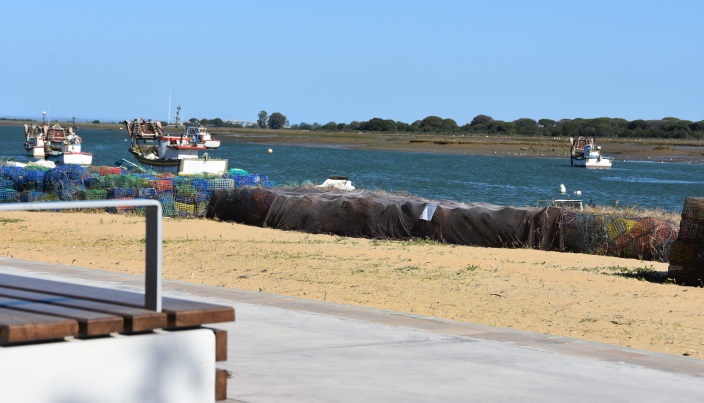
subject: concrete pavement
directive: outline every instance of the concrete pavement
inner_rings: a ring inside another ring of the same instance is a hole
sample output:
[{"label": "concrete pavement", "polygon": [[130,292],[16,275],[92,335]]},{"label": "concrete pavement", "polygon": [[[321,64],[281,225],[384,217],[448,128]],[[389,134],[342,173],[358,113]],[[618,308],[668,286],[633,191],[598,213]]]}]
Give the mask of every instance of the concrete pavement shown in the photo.
[{"label": "concrete pavement", "polygon": [[[407,314],[238,290],[164,280],[165,295],[235,306],[237,322],[213,326],[228,330],[229,358],[217,366],[233,372],[228,384],[228,397],[231,401],[254,402],[356,402],[361,401],[452,402],[554,401],[589,402],[598,401],[691,402],[704,400],[704,361],[694,358],[666,355],[603,344]],[[55,280],[136,291],[143,289],[144,277],[6,258],[0,258],[0,272],[49,278]]]}]

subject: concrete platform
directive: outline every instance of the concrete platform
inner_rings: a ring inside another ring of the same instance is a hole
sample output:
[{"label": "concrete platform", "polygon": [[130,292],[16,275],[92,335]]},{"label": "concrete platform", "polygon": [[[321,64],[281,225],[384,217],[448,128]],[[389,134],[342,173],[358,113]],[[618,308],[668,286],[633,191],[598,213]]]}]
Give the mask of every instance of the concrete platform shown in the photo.
[{"label": "concrete platform", "polygon": [[[252,402],[331,402],[388,401],[418,402],[439,401],[474,401],[491,402],[514,401],[552,401],[591,402],[595,401],[698,402],[704,400],[704,360],[660,354],[603,344],[407,314],[217,287],[201,286],[183,282],[164,281],[165,295],[235,306],[237,316],[235,323],[218,326],[228,331],[229,358],[217,366],[233,372],[228,384],[228,397],[231,401]],[[143,289],[144,277],[4,258],[0,258],[0,272],[36,276],[97,286],[134,290]]]}]

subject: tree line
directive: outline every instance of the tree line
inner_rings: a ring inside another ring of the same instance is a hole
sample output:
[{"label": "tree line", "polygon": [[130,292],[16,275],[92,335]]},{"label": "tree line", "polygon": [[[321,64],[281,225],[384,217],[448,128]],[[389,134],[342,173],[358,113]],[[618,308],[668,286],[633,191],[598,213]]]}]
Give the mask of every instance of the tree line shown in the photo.
[{"label": "tree line", "polygon": [[[620,118],[583,118],[555,120],[522,118],[512,121],[505,121],[494,119],[490,116],[482,114],[476,116],[468,123],[461,126],[453,119],[431,116],[409,123],[389,119],[373,118],[367,121],[354,121],[346,123],[329,122],[325,124],[300,122],[291,126],[286,116],[277,111],[270,115],[265,111],[260,111],[256,122],[259,128],[302,130],[329,132],[352,131],[390,133],[478,134],[495,135],[513,135],[559,137],[595,136],[600,137],[698,139],[704,139],[704,120],[694,122],[671,117],[654,120],[639,119],[630,121]],[[200,124],[219,127],[234,126],[217,118],[212,120],[201,119]]]}]

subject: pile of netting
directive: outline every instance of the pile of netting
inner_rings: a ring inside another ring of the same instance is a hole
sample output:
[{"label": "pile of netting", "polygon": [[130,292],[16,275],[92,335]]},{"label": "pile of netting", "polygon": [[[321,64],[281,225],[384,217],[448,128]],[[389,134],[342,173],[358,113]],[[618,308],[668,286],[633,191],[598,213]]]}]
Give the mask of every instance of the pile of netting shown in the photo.
[{"label": "pile of netting", "polygon": [[668,277],[673,279],[679,284],[695,286],[701,287],[704,286],[704,198],[700,197],[689,197],[685,199],[680,225],[679,238],[673,243],[670,257],[668,271]]},{"label": "pile of netting", "polygon": [[669,258],[673,242],[678,238],[679,229],[675,223],[652,217],[627,217],[614,213],[610,214],[602,213],[587,213],[571,210],[565,210],[562,215],[562,229],[563,245],[566,251],[590,254],[605,255],[654,261],[667,262]]},{"label": "pile of netting", "polygon": [[[179,176],[169,173],[148,173],[130,172],[122,168],[105,166],[84,168],[78,165],[60,165],[51,169],[36,165],[18,166],[5,163],[0,166],[0,202],[33,202],[57,200],[65,201],[119,199],[152,199],[161,201],[164,217],[205,217],[213,191],[220,189],[232,189],[238,187],[270,187],[274,185],[266,176],[250,174],[244,172],[226,173],[222,175],[199,175]],[[126,212],[133,211],[132,207],[120,207],[112,212]]]},{"label": "pile of netting", "polygon": [[648,260],[667,261],[672,243],[677,237],[677,224],[653,218],[630,218],[600,214],[589,214],[573,210],[554,207],[541,208],[501,206],[484,203],[467,204],[449,201],[435,201],[410,197],[377,194],[365,191],[329,191],[312,188],[284,189],[284,188],[222,189],[213,193],[207,217],[257,226],[300,231],[382,239],[401,239],[422,238],[456,244],[491,247],[526,248],[608,255]]},{"label": "pile of netting", "polygon": [[430,201],[419,198],[390,195],[382,195],[366,191],[346,191],[309,188],[288,189],[284,188],[227,189],[214,192],[207,217],[227,221],[233,221],[257,226],[300,231],[382,239],[399,239],[426,238],[448,243],[494,247],[527,247],[548,250],[559,248],[559,209],[553,207],[544,209],[501,206],[484,203],[465,204],[451,201]]}]

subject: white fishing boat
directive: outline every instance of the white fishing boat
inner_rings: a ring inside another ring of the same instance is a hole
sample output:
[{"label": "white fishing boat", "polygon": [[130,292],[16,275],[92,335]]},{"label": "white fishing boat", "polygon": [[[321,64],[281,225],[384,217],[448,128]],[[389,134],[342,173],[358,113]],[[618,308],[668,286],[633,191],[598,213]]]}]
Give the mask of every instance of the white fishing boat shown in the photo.
[{"label": "white fishing boat", "polygon": [[571,166],[577,167],[594,168],[611,168],[613,159],[602,156],[601,151],[601,146],[596,146],[594,137],[590,138],[581,136],[575,139],[570,137],[570,154]]},{"label": "white fishing boat", "polygon": [[25,140],[24,147],[28,156],[35,157],[44,158],[45,154],[45,136],[43,127],[37,124],[24,124]]},{"label": "white fishing boat", "polygon": [[82,138],[75,133],[75,126],[65,128],[57,124],[52,125],[44,124],[45,149],[44,158],[57,164],[73,164],[87,166],[92,164],[92,153],[87,153],[82,151]]},{"label": "white fishing boat", "polygon": [[217,149],[221,144],[220,140],[213,138],[211,134],[208,132],[206,127],[202,126],[188,126],[186,130],[186,134],[191,141],[196,144],[205,146],[208,149]]},{"label": "white fishing boat", "polygon": [[125,125],[131,142],[129,151],[140,164],[159,170],[175,170],[184,171],[184,166],[197,166],[200,172],[216,173],[221,170],[225,172],[227,168],[227,160],[210,158],[206,155],[199,155],[206,150],[205,145],[193,143],[186,135],[176,136],[164,134],[161,122],[139,118],[132,121],[125,120]]}]

